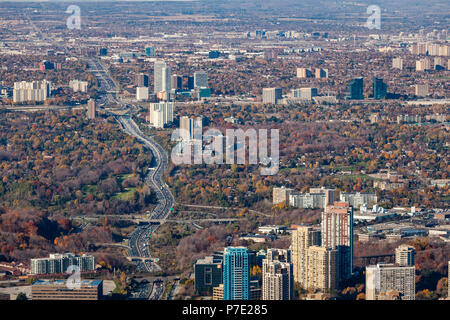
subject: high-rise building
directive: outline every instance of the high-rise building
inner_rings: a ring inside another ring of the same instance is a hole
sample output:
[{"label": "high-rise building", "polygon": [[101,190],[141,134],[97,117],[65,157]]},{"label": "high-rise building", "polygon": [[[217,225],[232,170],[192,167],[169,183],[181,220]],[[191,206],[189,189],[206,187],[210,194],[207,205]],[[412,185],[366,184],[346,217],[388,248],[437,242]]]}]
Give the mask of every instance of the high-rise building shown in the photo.
[{"label": "high-rise building", "polygon": [[207,294],[209,295],[213,294],[213,289],[223,283],[223,279],[222,266],[223,258],[216,256],[209,256],[202,259],[197,260],[194,266],[195,282],[195,289],[197,293],[203,295]]},{"label": "high-rise building", "polygon": [[398,247],[397,247],[395,251],[395,263],[400,266],[414,266],[415,264],[415,250],[413,246],[406,245],[402,245]]},{"label": "high-rise building", "polygon": [[376,193],[366,193],[358,192],[354,193],[346,192],[341,192],[340,195],[340,202],[347,202],[351,206],[354,208],[358,208],[362,205],[365,204],[372,205],[377,204],[377,200],[378,200]]},{"label": "high-rise building", "polygon": [[322,247],[337,249],[338,253],[338,268],[337,266],[338,277],[340,280],[347,279],[351,276],[353,268],[353,208],[348,203],[342,202],[335,202],[333,205],[329,206],[322,212],[321,233]]},{"label": "high-rise building", "polygon": [[289,205],[293,207],[300,208],[312,208],[310,209],[317,208],[325,208],[326,204],[326,195],[323,193],[301,193],[297,194],[291,193],[289,196]]},{"label": "high-rise building", "polygon": [[357,77],[359,78],[355,78],[349,82],[348,87],[348,94],[346,98],[346,99],[353,100],[363,100],[364,98],[363,92],[364,86],[363,78],[361,77]]},{"label": "high-rise building", "polygon": [[74,288],[68,287],[66,280],[36,280],[31,287],[32,300],[100,300],[103,295],[103,280],[81,280],[79,288]]},{"label": "high-rise building", "polygon": [[145,47],[145,51],[146,55],[150,57],[154,57],[155,55],[155,48],[153,47]]},{"label": "high-rise building", "polygon": [[310,188],[309,192],[312,194],[321,193],[325,194],[325,206],[330,205],[331,205],[338,200],[338,198],[339,192],[335,189],[328,189],[324,187],[320,187],[322,188]]},{"label": "high-rise building", "polygon": [[415,95],[419,97],[424,97],[429,95],[429,88],[428,84],[416,84],[415,87]]},{"label": "high-rise building", "polygon": [[270,104],[277,104],[280,99],[282,99],[282,89],[280,88],[263,88],[263,95],[262,93],[263,103],[265,104],[269,103]]},{"label": "high-rise building", "polygon": [[140,74],[136,74],[136,86],[139,87],[148,87],[149,85],[149,80],[148,76],[143,73],[138,73]]},{"label": "high-rise building", "polygon": [[171,74],[170,67],[163,61],[156,61],[154,65],[154,93],[166,92],[170,92],[171,88]]},{"label": "high-rise building", "polygon": [[401,58],[394,58],[392,61],[392,68],[399,69],[399,70],[403,70],[403,59]]},{"label": "high-rise building", "polygon": [[272,48],[268,48],[264,49],[264,59],[267,60],[273,60],[278,58],[278,54],[277,50],[276,50]]},{"label": "high-rise building", "polygon": [[307,284],[306,288],[321,289],[319,290],[326,291],[338,289],[338,270],[339,266],[338,259],[338,250],[330,248],[318,246],[312,246],[308,249],[307,258]]},{"label": "high-rise building", "polygon": [[228,247],[224,250],[223,273],[223,286],[224,284],[223,294],[224,300],[250,300],[250,266],[249,255],[246,247]]},{"label": "high-rise building", "polygon": [[312,73],[310,69],[306,68],[297,68],[297,78],[308,78],[312,76]]},{"label": "high-rise building", "polygon": [[437,70],[442,70],[446,69],[444,67],[444,59],[441,57],[435,57],[434,60],[434,69]]},{"label": "high-rise building", "polygon": [[48,258],[43,258],[31,259],[31,274],[46,274],[65,273],[68,267],[72,265],[80,267],[80,271],[90,271],[95,270],[95,260],[93,256],[88,255],[84,254],[80,256],[70,253],[63,254],[50,254]]},{"label": "high-rise building", "polygon": [[83,92],[83,93],[87,92],[88,85],[88,81],[72,80],[70,80],[69,85],[70,88],[75,92]]},{"label": "high-rise building", "polygon": [[192,76],[188,76],[187,79],[187,89],[189,90],[193,90],[194,88],[194,77]]},{"label": "high-rise building", "polygon": [[312,100],[312,98],[318,96],[318,92],[317,88],[298,88],[300,89],[295,89],[291,90],[291,94],[292,98],[299,98],[308,100]]},{"label": "high-rise building", "polygon": [[315,78],[319,79],[322,78],[328,78],[328,69],[326,69],[316,68],[315,71]]},{"label": "high-rise building", "polygon": [[171,86],[172,90],[181,90],[182,88],[182,77],[178,75],[172,75],[171,78]]},{"label": "high-rise building", "polygon": [[379,264],[366,267],[366,300],[379,300],[381,296],[385,295],[389,291],[394,290],[398,292],[402,300],[415,300],[415,267],[413,266],[406,267],[402,266],[397,266],[393,264],[385,264],[379,263]]},{"label": "high-rise building", "polygon": [[181,116],[179,121],[180,125],[180,129],[182,133],[187,135],[182,137],[185,141],[190,141],[194,139],[194,129],[202,127],[204,119],[203,117],[199,117],[195,119],[187,116]]},{"label": "high-rise building", "polygon": [[292,232],[291,237],[292,241],[291,242],[292,258],[294,277],[295,282],[297,282],[304,288],[308,288],[307,278],[308,258],[308,249],[312,246],[320,246],[320,230],[314,229],[312,227],[302,226],[297,226]]},{"label": "high-rise building", "polygon": [[416,71],[422,71],[431,70],[431,63],[429,59],[427,58],[423,58],[425,59],[417,60],[416,63]]},{"label": "high-rise building", "polygon": [[147,100],[148,100],[149,96],[149,94],[148,87],[137,87],[136,90],[136,100],[140,101]]},{"label": "high-rise building", "polygon": [[42,60],[44,61],[40,62],[39,69],[40,67],[40,71],[51,70],[49,69],[54,69],[54,64],[51,62],[46,60]]},{"label": "high-rise building", "polygon": [[96,103],[94,99],[89,99],[87,105],[87,118],[90,119],[95,119],[96,115]]},{"label": "high-rise building", "polygon": [[273,188],[273,203],[274,205],[280,203],[288,204],[289,202],[289,197],[292,191],[292,189],[286,188],[283,186],[284,187],[276,188],[278,187]]},{"label": "high-rise building", "polygon": [[262,263],[262,277],[263,281],[262,288],[262,300],[293,300],[294,296],[294,287],[293,266],[291,262],[291,254],[290,250],[274,249],[268,249],[266,257]]},{"label": "high-rise building", "polygon": [[194,88],[207,88],[208,86],[208,76],[207,72],[203,71],[196,71],[194,74]]},{"label": "high-rise building", "polygon": [[13,102],[43,101],[47,100],[47,99],[51,94],[51,82],[45,80],[40,81],[36,81],[28,82],[24,81],[20,82],[15,82],[13,92]]},{"label": "high-rise building", "polygon": [[164,128],[165,125],[173,122],[173,111],[175,106],[173,102],[162,102],[158,103],[150,103],[150,111],[149,115],[150,125],[157,128]]},{"label": "high-rise building", "polygon": [[377,100],[386,98],[387,92],[387,87],[386,83],[383,82],[383,79],[374,77],[373,80],[373,92],[372,94],[374,99],[378,99]]}]

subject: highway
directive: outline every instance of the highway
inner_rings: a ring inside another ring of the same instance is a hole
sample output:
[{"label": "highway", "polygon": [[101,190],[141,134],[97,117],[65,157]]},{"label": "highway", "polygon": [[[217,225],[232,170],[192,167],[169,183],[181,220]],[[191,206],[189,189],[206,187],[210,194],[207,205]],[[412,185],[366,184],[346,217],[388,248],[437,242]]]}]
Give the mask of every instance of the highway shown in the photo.
[{"label": "highway", "polygon": [[[166,151],[153,139],[144,135],[132,118],[128,115],[118,115],[107,111],[107,106],[112,105],[120,105],[122,111],[132,111],[135,107],[125,103],[116,97],[119,90],[116,84],[104,67],[98,60],[92,59],[87,59],[88,69],[98,80],[99,91],[101,95],[96,101],[98,106],[104,107],[106,111],[115,117],[124,132],[133,136],[152,152],[155,165],[147,170],[145,181],[156,194],[158,201],[157,205],[149,215],[148,219],[159,223],[152,223],[136,228],[128,240],[129,248],[129,256],[135,257],[152,258],[148,249],[148,242],[151,236],[163,222],[164,223],[175,203],[175,200],[168,186],[163,180],[164,172],[168,165],[168,157]],[[144,262],[137,262],[136,267],[142,271],[149,272],[160,271],[161,269],[155,260],[147,260]],[[162,284],[154,284],[155,295],[152,292],[151,299],[160,297],[162,293],[159,293]]]}]

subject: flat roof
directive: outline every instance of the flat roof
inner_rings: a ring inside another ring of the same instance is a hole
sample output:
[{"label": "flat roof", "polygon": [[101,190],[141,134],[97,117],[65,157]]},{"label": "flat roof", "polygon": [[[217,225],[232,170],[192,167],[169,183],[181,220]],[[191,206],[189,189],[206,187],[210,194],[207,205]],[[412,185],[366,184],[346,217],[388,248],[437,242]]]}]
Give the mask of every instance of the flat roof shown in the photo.
[{"label": "flat roof", "polygon": [[[38,279],[32,284],[35,285],[63,285],[65,286],[67,282],[68,281],[64,279],[62,280],[44,280]],[[102,282],[102,280],[81,280],[81,285],[86,286],[97,286],[101,284]]]}]

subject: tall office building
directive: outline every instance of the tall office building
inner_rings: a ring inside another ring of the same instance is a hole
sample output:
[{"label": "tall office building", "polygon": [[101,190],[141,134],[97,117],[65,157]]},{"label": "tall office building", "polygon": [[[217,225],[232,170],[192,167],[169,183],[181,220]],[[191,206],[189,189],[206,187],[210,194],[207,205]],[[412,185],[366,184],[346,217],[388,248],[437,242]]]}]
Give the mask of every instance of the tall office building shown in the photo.
[{"label": "tall office building", "polygon": [[328,78],[328,69],[326,69],[316,68],[315,71],[315,78],[319,79],[322,78]]},{"label": "tall office building", "polygon": [[263,103],[265,104],[269,103],[270,104],[277,104],[278,102],[282,97],[282,89],[280,88],[263,88],[263,95],[262,93]]},{"label": "tall office building", "polygon": [[429,88],[428,84],[423,84],[425,85],[420,84],[416,84],[415,87],[415,95],[419,97],[424,97],[429,95]]},{"label": "tall office building", "polygon": [[187,84],[187,89],[189,90],[193,90],[194,88],[194,77],[192,76],[188,76],[186,80]]},{"label": "tall office building", "polygon": [[138,73],[140,74],[136,74],[136,86],[139,87],[148,87],[149,85],[149,80],[148,76],[143,73]]},{"label": "tall office building", "polygon": [[47,100],[47,99],[51,94],[51,82],[45,80],[40,81],[36,81],[28,82],[24,81],[20,82],[15,82],[13,92],[13,102],[43,101]]},{"label": "tall office building", "polygon": [[178,75],[172,75],[171,78],[171,86],[172,90],[181,90],[182,88],[182,77]]},{"label": "tall office building", "polygon": [[223,296],[224,300],[250,300],[250,266],[249,255],[246,247],[227,247],[224,251],[223,274],[223,283],[224,287],[223,292]]},{"label": "tall office building", "polygon": [[171,88],[171,74],[170,67],[163,61],[156,61],[154,65],[154,93],[166,92],[166,93],[170,92]]},{"label": "tall office building", "polygon": [[387,92],[387,87],[386,83],[383,82],[383,79],[374,77],[373,80],[373,94],[372,92],[373,98],[377,100],[386,98]]},{"label": "tall office building", "polygon": [[395,251],[395,263],[400,266],[414,266],[415,264],[415,250],[413,246],[406,245],[402,245],[398,247],[397,247]]},{"label": "tall office building", "polygon": [[223,256],[208,256],[204,258],[197,260],[194,266],[195,284],[195,289],[198,294],[206,294],[213,295],[213,289],[223,283],[222,263],[223,261]]},{"label": "tall office building", "polygon": [[392,68],[399,69],[399,70],[403,70],[403,59],[401,58],[394,58],[392,61]]},{"label": "tall office building", "polygon": [[338,250],[338,273],[339,279],[347,279],[351,276],[353,268],[353,208],[348,203],[342,202],[336,202],[331,206],[327,206],[326,209],[322,212],[321,233],[322,246]]},{"label": "tall office building", "polygon": [[136,100],[140,101],[147,100],[149,98],[149,94],[148,87],[137,87],[136,90]]},{"label": "tall office building", "polygon": [[288,204],[289,202],[289,197],[292,191],[292,189],[286,188],[284,186],[279,188],[275,187],[273,189],[273,203],[274,205],[280,203]]},{"label": "tall office building", "polygon": [[297,78],[308,78],[312,76],[312,73],[310,69],[306,68],[297,68]]},{"label": "tall office building", "polygon": [[80,267],[80,271],[91,271],[95,270],[95,260],[93,256],[88,255],[84,254],[80,256],[70,253],[66,253],[64,254],[50,254],[48,258],[43,258],[31,259],[31,274],[44,274],[65,273],[68,267],[72,265]]},{"label": "tall office building", "polygon": [[203,71],[198,71],[194,73],[194,88],[207,88],[208,86],[208,76],[207,72]]},{"label": "tall office building", "polygon": [[378,300],[388,292],[394,290],[398,292],[402,300],[415,300],[415,267],[413,266],[406,267],[402,266],[397,266],[393,264],[385,264],[379,263],[379,264],[366,267],[366,300]]},{"label": "tall office building", "polygon": [[308,251],[309,247],[314,246],[320,246],[320,230],[314,229],[312,227],[302,226],[297,226],[292,232],[291,237],[292,241],[291,242],[292,258],[294,277],[295,282],[297,282],[304,288],[308,288],[307,278],[308,256]]},{"label": "tall office building", "polygon": [[157,128],[164,128],[165,125],[173,122],[173,111],[175,106],[173,102],[162,102],[158,103],[150,103],[150,110],[149,115],[150,125]]},{"label": "tall office building", "polygon": [[268,249],[266,257],[263,261],[262,276],[263,281],[262,290],[262,300],[293,300],[294,296],[294,287],[293,266],[291,262],[291,254],[290,250],[276,249]]},{"label": "tall office building", "polygon": [[154,57],[155,55],[155,48],[153,47],[145,47],[145,51],[146,55],[150,57]]},{"label": "tall office building", "polygon": [[364,86],[363,78],[361,77],[357,77],[359,78],[355,78],[349,82],[348,87],[348,94],[346,98],[346,99],[355,100],[363,100],[364,98],[363,92]]},{"label": "tall office building", "polygon": [[87,118],[90,119],[95,119],[96,115],[96,103],[94,99],[89,99],[87,105]]}]

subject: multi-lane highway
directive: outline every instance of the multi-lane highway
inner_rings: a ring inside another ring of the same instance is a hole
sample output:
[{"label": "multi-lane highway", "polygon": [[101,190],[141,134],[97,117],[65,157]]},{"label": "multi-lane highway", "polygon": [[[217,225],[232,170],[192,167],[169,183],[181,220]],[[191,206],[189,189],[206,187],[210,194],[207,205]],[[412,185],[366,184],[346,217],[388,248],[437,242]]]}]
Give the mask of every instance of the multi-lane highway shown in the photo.
[{"label": "multi-lane highway", "polygon": [[[129,255],[135,257],[141,257],[152,258],[148,249],[148,242],[151,238],[151,234],[166,220],[175,203],[174,198],[168,186],[163,180],[164,172],[168,164],[168,157],[166,151],[153,139],[143,134],[137,125],[130,116],[126,115],[123,116],[111,113],[119,123],[123,131],[133,136],[152,152],[154,160],[154,167],[147,170],[145,181],[156,194],[158,201],[157,205],[149,215],[149,219],[156,221],[143,226],[138,227],[131,235],[129,239]],[[97,101],[98,105],[106,108],[110,105],[120,105],[123,110],[132,110],[134,107],[123,102],[117,98],[118,89],[116,84],[104,67],[98,60],[92,59],[87,59],[88,69],[98,80],[99,91],[101,94]],[[137,268],[140,270],[150,272],[162,270],[154,260],[150,259],[143,262],[137,262]],[[160,293],[152,296],[160,297]]]}]

